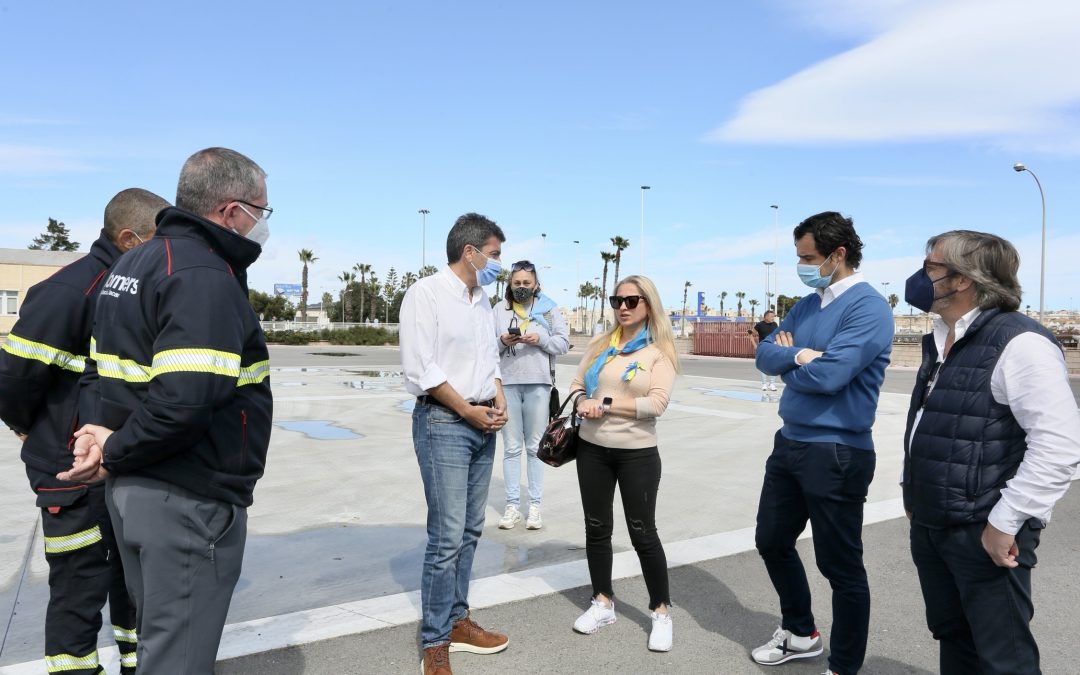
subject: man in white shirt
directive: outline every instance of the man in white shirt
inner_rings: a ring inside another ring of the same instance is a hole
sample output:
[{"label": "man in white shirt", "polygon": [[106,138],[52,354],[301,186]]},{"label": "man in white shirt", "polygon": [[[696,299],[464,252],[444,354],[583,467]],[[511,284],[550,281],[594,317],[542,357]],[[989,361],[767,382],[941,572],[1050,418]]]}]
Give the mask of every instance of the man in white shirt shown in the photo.
[{"label": "man in white shirt", "polygon": [[941,673],[1039,673],[1039,651],[1029,626],[1034,611],[1031,593],[1031,571],[1036,561],[1035,550],[1053,507],[1068,488],[1080,457],[1080,413],[1070,388],[1063,354],[1052,334],[1035,321],[1016,311],[1021,301],[1017,252],[1009,242],[991,234],[954,230],[929,239],[924,266],[907,280],[906,299],[912,306],[939,314],[932,333],[923,338],[923,359],[912,398],[905,439],[904,500],[911,521],[911,548],[926,606],[928,628],[939,642]]},{"label": "man in white shirt", "polygon": [[424,675],[451,675],[449,651],[491,654],[506,649],[508,637],[482,629],[469,616],[468,594],[473,557],[482,532],[494,454],[496,433],[507,421],[506,404],[501,385],[493,315],[489,298],[482,287],[494,281],[500,269],[501,245],[506,239],[498,225],[480,214],[469,213],[459,217],[447,237],[448,265],[438,273],[419,280],[406,293],[400,311],[400,348],[407,391],[417,397],[412,418],[413,439],[428,506],[427,530],[428,538],[421,585],[423,666]]}]

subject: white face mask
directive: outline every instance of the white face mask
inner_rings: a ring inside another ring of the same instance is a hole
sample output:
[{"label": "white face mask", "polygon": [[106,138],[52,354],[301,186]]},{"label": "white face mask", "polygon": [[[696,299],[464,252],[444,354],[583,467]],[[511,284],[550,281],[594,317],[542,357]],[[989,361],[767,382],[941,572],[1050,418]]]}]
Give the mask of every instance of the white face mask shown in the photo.
[{"label": "white face mask", "polygon": [[260,247],[264,246],[270,235],[267,218],[263,217],[257,218],[241,204],[238,204],[239,208],[256,221],[255,226],[244,236],[260,245]]}]

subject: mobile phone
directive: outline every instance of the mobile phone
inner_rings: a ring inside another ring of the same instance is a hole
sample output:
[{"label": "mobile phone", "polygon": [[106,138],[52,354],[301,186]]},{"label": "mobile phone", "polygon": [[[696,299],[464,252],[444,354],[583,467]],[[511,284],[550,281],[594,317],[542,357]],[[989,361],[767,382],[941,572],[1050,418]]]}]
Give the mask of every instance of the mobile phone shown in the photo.
[{"label": "mobile phone", "polygon": [[511,336],[512,335],[520,337],[521,335],[521,331],[519,327],[510,327],[509,329],[508,327],[508,332]]}]

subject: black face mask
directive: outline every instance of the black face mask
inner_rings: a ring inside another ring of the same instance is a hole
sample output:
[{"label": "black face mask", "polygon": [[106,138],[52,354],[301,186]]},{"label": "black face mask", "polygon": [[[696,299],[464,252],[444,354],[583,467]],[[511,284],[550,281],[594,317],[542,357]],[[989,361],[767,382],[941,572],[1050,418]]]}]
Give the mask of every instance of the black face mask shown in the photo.
[{"label": "black face mask", "polygon": [[908,278],[905,285],[905,301],[910,305],[924,312],[930,312],[934,301],[949,297],[957,292],[955,290],[935,298],[935,283],[956,275],[954,271],[944,276],[932,280],[924,267],[920,269]]},{"label": "black face mask", "polygon": [[523,287],[514,287],[511,291],[513,299],[520,304],[524,304],[533,298],[536,293],[533,288]]}]

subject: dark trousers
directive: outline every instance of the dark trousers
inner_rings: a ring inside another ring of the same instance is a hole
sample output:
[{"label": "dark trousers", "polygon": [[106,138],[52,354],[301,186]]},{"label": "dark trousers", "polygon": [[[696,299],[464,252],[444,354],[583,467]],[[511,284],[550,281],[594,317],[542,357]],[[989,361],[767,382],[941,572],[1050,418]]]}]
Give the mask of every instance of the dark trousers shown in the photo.
[{"label": "dark trousers", "polygon": [[27,473],[41,509],[42,527],[49,573],[50,594],[45,621],[45,658],[48,671],[82,675],[101,672],[97,652],[98,634],[102,624],[102,610],[107,600],[114,636],[121,656],[121,672],[127,675],[135,672],[136,660],[135,608],[125,587],[124,572],[105,504],[104,484],[89,485],[60,481],[51,475],[28,467]]},{"label": "dark trousers", "polygon": [[777,431],[773,452],[767,461],[757,517],[756,545],[780,600],[783,628],[797,635],[808,636],[816,630],[806,573],[794,544],[809,519],[811,523],[817,567],[832,587],[833,624],[830,639],[829,667],[840,675],[854,675],[862,665],[865,655],[870,609],[870,595],[863,561],[862,530],[864,501],[875,470],[876,457],[873,451],[832,443],[809,443],[789,440]]},{"label": "dark trousers", "polygon": [[118,547],[125,566],[128,589],[137,606],[138,653],[139,673],[156,674],[212,675],[221,635],[234,589],[240,575],[246,536],[247,515],[246,508],[203,497],[181,487],[150,478],[122,475],[107,478],[106,501],[115,528]]},{"label": "dark trousers", "polygon": [[626,523],[631,541],[638,556],[650,598],[649,609],[654,609],[661,604],[670,605],[666,556],[657,531],[655,519],[657,493],[661,474],[661,462],[657,447],[637,449],[615,449],[602,447],[579,438],[576,464],[586,528],[586,552],[594,596],[600,593],[613,598],[612,567],[613,502],[616,483],[620,491]]},{"label": "dark trousers", "polygon": [[1041,530],[1025,525],[1016,535],[1018,567],[1010,569],[996,566],[982,547],[981,535],[986,523],[932,529],[913,523],[911,529],[911,553],[918,572],[926,610],[927,625],[939,644],[940,672],[944,675],[1027,675],[1040,673],[1038,648],[1029,626],[1034,610],[1031,594],[1031,570],[1036,561],[1035,550],[1039,543]]}]

